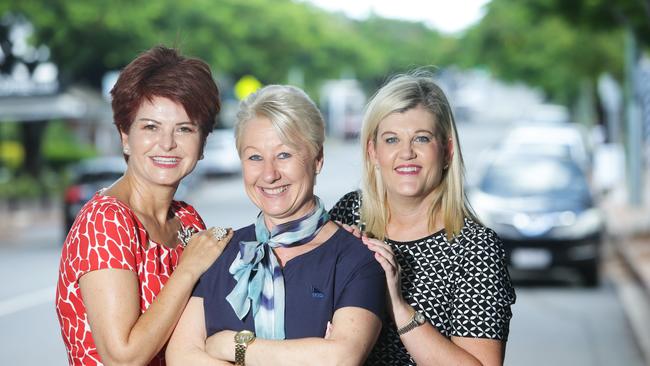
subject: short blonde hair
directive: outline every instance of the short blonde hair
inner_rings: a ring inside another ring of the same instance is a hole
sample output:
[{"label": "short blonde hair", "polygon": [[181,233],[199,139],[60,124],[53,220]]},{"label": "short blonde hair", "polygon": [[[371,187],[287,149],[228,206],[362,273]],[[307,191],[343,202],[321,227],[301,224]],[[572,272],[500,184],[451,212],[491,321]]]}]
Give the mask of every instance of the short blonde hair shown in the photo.
[{"label": "short blonde hair", "polygon": [[247,123],[257,117],[265,117],[269,119],[283,143],[299,151],[306,148],[310,158],[315,158],[321,155],[323,151],[324,134],[324,119],[315,104],[304,91],[294,86],[282,85],[267,85],[249,96],[240,103],[235,130],[236,146],[241,156],[242,135]]},{"label": "short blonde hair", "polygon": [[379,123],[392,113],[400,113],[421,106],[435,117],[435,127],[436,136],[443,145],[451,139],[453,146],[453,154],[447,162],[449,166],[443,174],[441,183],[434,189],[435,195],[430,211],[429,226],[432,230],[436,214],[442,213],[445,229],[449,240],[459,234],[464,224],[465,216],[478,221],[467,201],[464,189],[464,165],[460,149],[456,127],[451,107],[444,93],[433,80],[433,76],[430,72],[418,70],[407,74],[397,75],[377,91],[367,105],[360,136],[363,150],[363,156],[361,221],[365,227],[365,231],[382,240],[386,237],[386,228],[390,215],[386,190],[379,173],[368,155],[367,148],[370,141],[376,142]]}]

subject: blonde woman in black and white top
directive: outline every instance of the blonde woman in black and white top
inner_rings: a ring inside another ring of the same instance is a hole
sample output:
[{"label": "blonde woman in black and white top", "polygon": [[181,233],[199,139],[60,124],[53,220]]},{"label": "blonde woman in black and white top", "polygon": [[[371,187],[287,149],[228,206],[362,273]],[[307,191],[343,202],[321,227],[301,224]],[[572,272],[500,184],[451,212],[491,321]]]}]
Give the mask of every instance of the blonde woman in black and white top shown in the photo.
[{"label": "blonde woman in black and white top", "polygon": [[351,231],[362,230],[364,243],[375,253],[375,257],[385,270],[388,287],[390,319],[386,321],[378,342],[368,360],[368,364],[385,365],[502,365],[515,295],[508,274],[501,241],[493,231],[481,225],[466,202],[463,185],[463,162],[451,108],[444,94],[428,73],[417,72],[395,77],[379,90],[367,106],[361,134],[364,167],[362,190],[346,194],[329,213]]}]

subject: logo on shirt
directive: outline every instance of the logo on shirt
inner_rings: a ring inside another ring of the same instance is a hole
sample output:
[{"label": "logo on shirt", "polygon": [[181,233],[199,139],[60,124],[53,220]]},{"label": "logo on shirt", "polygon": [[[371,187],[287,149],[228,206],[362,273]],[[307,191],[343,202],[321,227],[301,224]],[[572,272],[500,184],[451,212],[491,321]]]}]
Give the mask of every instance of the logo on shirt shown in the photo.
[{"label": "logo on shirt", "polygon": [[312,297],[315,298],[324,298],[325,296],[320,290],[315,287],[312,286]]}]

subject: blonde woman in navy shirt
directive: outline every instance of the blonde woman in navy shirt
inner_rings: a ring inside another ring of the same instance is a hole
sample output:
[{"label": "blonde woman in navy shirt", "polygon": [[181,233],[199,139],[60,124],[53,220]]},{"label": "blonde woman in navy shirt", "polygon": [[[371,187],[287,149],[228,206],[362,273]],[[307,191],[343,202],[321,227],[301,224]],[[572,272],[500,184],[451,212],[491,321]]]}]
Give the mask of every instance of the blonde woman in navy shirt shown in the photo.
[{"label": "blonde woman in navy shirt", "polygon": [[236,140],[242,164],[245,189],[250,199],[261,211],[253,225],[237,230],[221,256],[201,278],[171,339],[166,353],[169,365],[186,364],[290,365],[349,364],[354,365],[363,363],[379,335],[385,299],[385,282],[383,270],[360,240],[328,219],[329,214],[313,191],[316,176],[323,167],[324,124],[321,114],[306,94],[295,87],[274,85],[265,87],[242,102],[236,127]]}]

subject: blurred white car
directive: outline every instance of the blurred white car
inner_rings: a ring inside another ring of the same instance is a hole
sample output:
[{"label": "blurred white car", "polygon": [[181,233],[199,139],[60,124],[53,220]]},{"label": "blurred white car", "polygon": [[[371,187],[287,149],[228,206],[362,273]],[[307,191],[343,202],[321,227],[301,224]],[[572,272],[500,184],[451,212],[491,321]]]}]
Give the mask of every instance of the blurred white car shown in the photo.
[{"label": "blurred white car", "polygon": [[501,143],[500,151],[508,155],[519,154],[546,156],[572,160],[589,176],[591,175],[592,165],[592,148],[585,130],[581,126],[574,123],[555,123],[551,124],[541,123],[530,123],[532,124],[520,125],[514,128]]},{"label": "blurred white car", "polygon": [[235,142],[234,130],[229,127],[224,129],[216,129],[208,136],[204,152],[204,159],[198,162],[198,168],[203,173],[209,176],[228,175],[239,174],[241,171],[241,165]]},{"label": "blurred white car", "polygon": [[598,285],[600,255],[605,229],[604,216],[596,204],[584,172],[574,161],[566,158],[525,154],[501,155],[487,165],[476,187],[470,191],[468,196],[475,211],[484,224],[497,232],[503,241],[507,260],[511,269],[517,272],[545,276],[552,274],[557,269],[571,269],[579,273],[588,287]]}]

